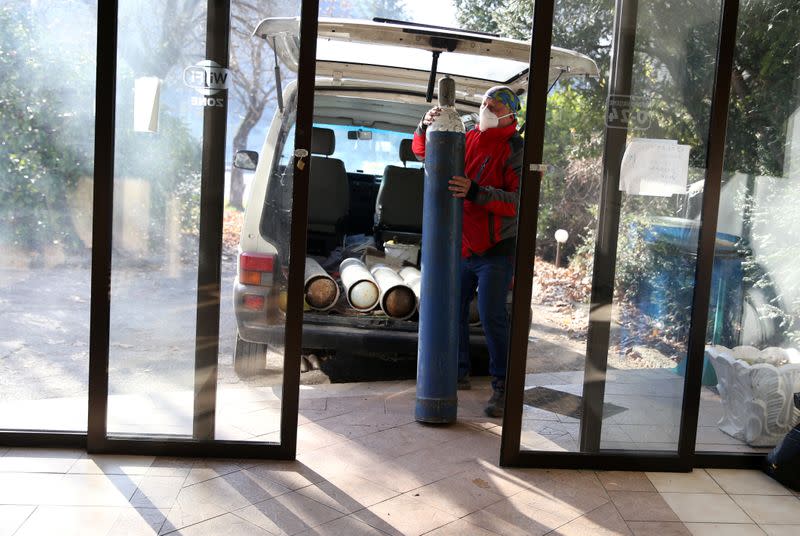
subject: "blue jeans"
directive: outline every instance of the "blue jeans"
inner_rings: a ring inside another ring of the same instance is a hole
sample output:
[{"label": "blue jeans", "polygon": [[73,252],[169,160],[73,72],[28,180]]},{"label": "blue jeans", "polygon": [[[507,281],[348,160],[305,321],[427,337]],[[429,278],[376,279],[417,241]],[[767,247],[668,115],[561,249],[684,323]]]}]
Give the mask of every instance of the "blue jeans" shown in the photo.
[{"label": "blue jeans", "polygon": [[506,256],[493,256],[487,257],[473,256],[461,261],[461,296],[458,377],[463,378],[469,375],[470,367],[469,344],[469,310],[476,288],[478,289],[478,310],[488,346],[489,358],[489,372],[494,379],[505,380],[509,341],[509,324],[506,306],[506,299],[513,273],[513,266],[511,258]]}]

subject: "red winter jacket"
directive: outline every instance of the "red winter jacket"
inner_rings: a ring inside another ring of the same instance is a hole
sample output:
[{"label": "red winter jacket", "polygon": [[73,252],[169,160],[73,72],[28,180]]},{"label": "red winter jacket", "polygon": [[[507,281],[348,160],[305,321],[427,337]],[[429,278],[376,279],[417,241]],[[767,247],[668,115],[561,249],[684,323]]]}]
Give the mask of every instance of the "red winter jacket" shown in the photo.
[{"label": "red winter jacket", "polygon": [[[465,175],[476,183],[479,188],[472,188],[463,204],[462,257],[468,257],[474,254],[481,255],[501,241],[515,236],[517,228],[518,193],[523,157],[523,140],[517,132],[515,122],[508,126],[488,129],[484,132],[476,128],[466,133],[465,160]],[[412,150],[421,161],[425,157],[425,131],[420,125],[414,133]]]}]

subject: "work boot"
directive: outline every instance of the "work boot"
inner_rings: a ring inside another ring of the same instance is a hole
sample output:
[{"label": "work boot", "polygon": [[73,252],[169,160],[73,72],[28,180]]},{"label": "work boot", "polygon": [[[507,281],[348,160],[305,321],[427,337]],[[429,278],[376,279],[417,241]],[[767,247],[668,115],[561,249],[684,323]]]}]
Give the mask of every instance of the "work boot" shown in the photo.
[{"label": "work boot", "polygon": [[471,382],[469,376],[465,376],[457,379],[457,390],[470,390],[471,388]]},{"label": "work boot", "polygon": [[504,379],[495,378],[492,382],[493,393],[487,404],[487,405],[484,411],[488,417],[499,418],[503,416],[504,411],[505,389],[505,383]]}]

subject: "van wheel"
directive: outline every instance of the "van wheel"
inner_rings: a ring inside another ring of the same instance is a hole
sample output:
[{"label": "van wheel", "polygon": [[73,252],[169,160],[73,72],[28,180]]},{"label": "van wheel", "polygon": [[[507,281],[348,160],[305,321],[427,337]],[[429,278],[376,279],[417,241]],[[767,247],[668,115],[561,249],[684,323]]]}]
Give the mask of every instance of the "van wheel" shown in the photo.
[{"label": "van wheel", "polygon": [[254,376],[265,370],[266,364],[267,344],[255,343],[245,341],[237,334],[234,357],[234,368],[235,372],[240,379],[246,379]]}]

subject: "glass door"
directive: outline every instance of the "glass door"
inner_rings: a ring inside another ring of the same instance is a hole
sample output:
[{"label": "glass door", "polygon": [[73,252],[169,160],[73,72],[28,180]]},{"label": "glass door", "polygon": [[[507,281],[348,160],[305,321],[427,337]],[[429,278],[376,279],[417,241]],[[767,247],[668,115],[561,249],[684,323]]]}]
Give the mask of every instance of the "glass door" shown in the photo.
[{"label": "glass door", "polygon": [[[304,240],[287,240],[288,248],[279,255],[261,240],[232,262],[223,221],[231,164],[254,167],[258,157],[251,153],[235,156],[226,147],[228,113],[241,104],[236,85],[246,83],[232,72],[249,66],[229,66],[232,9],[236,11],[234,29],[250,36],[249,70],[274,73],[281,68],[273,62],[263,39],[252,35],[264,14],[229,1],[183,2],[179,12],[157,2],[150,4],[120,0],[117,13],[106,12],[100,24],[116,48],[97,62],[116,74],[110,86],[98,89],[98,136],[113,159],[106,159],[98,172],[114,178],[95,193],[95,239],[89,441],[89,450],[145,453],[275,457],[295,456],[303,268]],[[298,44],[301,65],[295,81],[283,86],[277,77],[267,81],[282,115],[297,116],[294,137],[284,137],[279,149],[273,139],[265,141],[250,188],[264,188],[266,175],[277,173],[271,156],[287,153],[280,179],[288,184],[282,222],[287,237],[304,236],[311,119],[296,111],[313,98],[317,2],[282,6],[296,23],[285,29]],[[234,372],[243,353],[268,361],[271,374],[256,381],[241,381]],[[280,312],[269,317],[270,345],[242,333],[248,322],[260,321],[280,299]],[[231,332],[237,333],[236,354],[219,351]],[[259,220],[244,222],[243,234],[259,235]],[[251,293],[231,292],[231,286],[252,284]],[[290,86],[293,97],[284,101],[280,91]],[[280,279],[286,283],[280,290],[271,286]],[[242,319],[240,309],[252,314]]]},{"label": "glass door", "polygon": [[534,79],[528,105],[527,172],[539,174],[526,182],[522,193],[502,463],[575,467],[688,469],[699,397],[699,370],[693,363],[703,356],[698,327],[705,325],[712,250],[702,238],[715,227],[714,221],[720,179],[716,162],[721,162],[724,118],[730,75],[725,78],[725,62],[732,55],[736,8],[731,19],[730,1],[662,3],[619,0],[615,4],[564,0],[551,9],[536,1],[532,73],[548,29],[552,29],[552,46],[574,47],[580,42],[600,67],[599,80],[556,82],[546,96],[537,93]]}]

